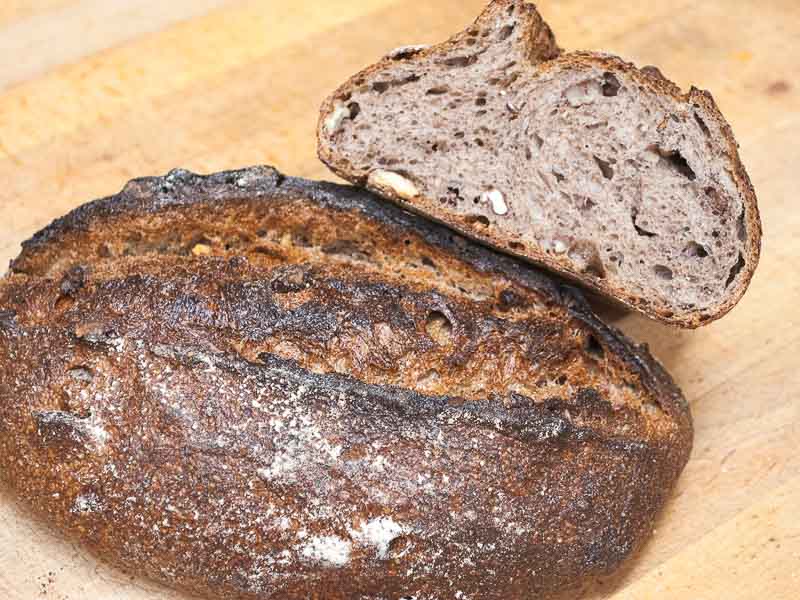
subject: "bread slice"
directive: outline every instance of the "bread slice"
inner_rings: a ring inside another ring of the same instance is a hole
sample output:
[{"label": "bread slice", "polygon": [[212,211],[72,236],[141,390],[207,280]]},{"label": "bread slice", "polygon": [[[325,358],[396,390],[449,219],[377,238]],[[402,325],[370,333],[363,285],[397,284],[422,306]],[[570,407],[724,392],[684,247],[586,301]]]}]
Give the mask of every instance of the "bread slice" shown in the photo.
[{"label": "bread slice", "polygon": [[551,268],[658,320],[686,327],[696,327],[726,314],[744,294],[759,259],[761,229],[754,191],[739,157],[732,132],[709,93],[693,88],[685,95],[653,67],[639,69],[614,56],[591,52],[562,53],[534,6],[518,0],[494,0],[470,28],[439,45],[395,52],[351,78],[323,103],[318,129],[319,157],[337,174],[483,242]]},{"label": "bread slice", "polygon": [[200,177],[184,171],[131,182],[120,195],[84,205],[32,237],[0,285],[0,474],[26,503],[58,530],[126,570],[215,598],[258,599],[451,598],[457,595],[488,600],[548,596],[610,573],[643,544],[689,455],[693,436],[688,406],[670,377],[648,353],[596,319],[577,291],[510,257],[501,255],[358,189],[288,178],[267,167]]}]

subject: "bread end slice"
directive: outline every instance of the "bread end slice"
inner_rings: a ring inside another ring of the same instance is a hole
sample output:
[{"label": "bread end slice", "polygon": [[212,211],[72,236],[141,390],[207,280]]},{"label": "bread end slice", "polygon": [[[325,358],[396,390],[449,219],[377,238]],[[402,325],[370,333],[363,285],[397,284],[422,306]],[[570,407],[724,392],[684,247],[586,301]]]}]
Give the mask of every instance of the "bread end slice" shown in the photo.
[{"label": "bread end slice", "polygon": [[391,54],[348,80],[323,103],[318,127],[319,157],[338,175],[479,240],[549,268],[663,322],[686,327],[697,327],[725,315],[745,293],[759,259],[761,231],[755,193],[741,161],[732,131],[708,92],[693,88],[686,94],[653,67],[637,68],[617,57],[597,52],[563,53],[533,5],[516,0],[493,1],[471,27],[438,45]]}]

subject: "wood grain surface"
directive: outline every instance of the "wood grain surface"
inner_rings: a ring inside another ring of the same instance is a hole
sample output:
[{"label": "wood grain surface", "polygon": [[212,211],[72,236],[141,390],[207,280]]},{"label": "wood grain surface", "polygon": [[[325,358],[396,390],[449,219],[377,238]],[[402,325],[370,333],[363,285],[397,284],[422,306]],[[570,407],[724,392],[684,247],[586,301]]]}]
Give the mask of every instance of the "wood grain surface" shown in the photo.
[{"label": "wood grain surface", "polygon": [[[482,9],[482,0],[442,0],[410,3],[400,0],[2,0],[0,16],[0,264],[17,254],[20,242],[55,217],[85,201],[115,192],[131,177],[163,173],[179,165],[201,173],[269,162],[291,175],[330,177],[315,156],[315,127],[319,102],[343,79],[398,45],[439,41],[468,23]],[[643,64],[655,64],[685,89],[691,84],[711,90],[733,127],[758,194],[764,227],[763,259],[747,295],[731,315],[697,332],[671,330],[633,315],[609,312],[607,316],[638,340],[645,341],[672,372],[692,404],[696,427],[695,452],[651,541],[624,572],[600,585],[592,598],[643,599],[800,599],[800,233],[800,59],[800,3],[796,0],[672,0],[658,4],[636,0],[540,0],[539,7],[565,49],[604,49]],[[176,600],[185,597],[107,567],[73,545],[56,538],[17,507],[9,490],[0,489],[0,599]]]}]

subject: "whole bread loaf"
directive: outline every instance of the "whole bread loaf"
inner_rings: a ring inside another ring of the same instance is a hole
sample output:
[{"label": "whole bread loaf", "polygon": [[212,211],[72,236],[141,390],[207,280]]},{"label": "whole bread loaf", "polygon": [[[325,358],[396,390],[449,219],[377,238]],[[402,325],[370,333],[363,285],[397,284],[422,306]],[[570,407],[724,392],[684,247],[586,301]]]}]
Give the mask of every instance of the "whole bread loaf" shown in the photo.
[{"label": "whole bread loaf", "polygon": [[200,177],[184,171],[131,182],[119,195],[84,205],[32,237],[0,285],[0,475],[35,513],[106,560],[138,574],[214,598],[294,600],[540,598],[577,587],[616,568],[645,541],[691,450],[692,430],[688,407],[672,380],[648,353],[593,317],[578,292],[509,257],[505,257],[354,188],[285,177],[269,167]]},{"label": "whole bread loaf", "polygon": [[761,230],[755,194],[739,156],[732,132],[709,93],[694,88],[685,94],[653,67],[639,69],[614,56],[593,52],[562,53],[535,7],[521,0],[494,0],[472,26],[438,46],[402,48],[350,78],[323,103],[318,129],[319,155],[338,175],[438,220],[474,238],[551,268],[656,319],[691,328],[721,317],[741,299],[758,264]]}]

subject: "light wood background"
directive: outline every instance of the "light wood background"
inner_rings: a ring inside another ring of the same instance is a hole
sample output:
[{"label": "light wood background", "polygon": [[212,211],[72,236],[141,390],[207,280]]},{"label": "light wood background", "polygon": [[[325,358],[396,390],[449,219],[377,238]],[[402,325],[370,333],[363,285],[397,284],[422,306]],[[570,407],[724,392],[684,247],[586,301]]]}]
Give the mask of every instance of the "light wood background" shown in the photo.
[{"label": "light wood background", "polygon": [[[86,200],[116,192],[132,177],[162,173],[179,165],[202,173],[268,162],[293,175],[330,177],[314,155],[317,108],[324,96],[346,77],[398,45],[439,41],[468,23],[482,9],[482,0],[417,1],[385,0],[1,0],[0,19],[0,262],[5,266],[23,240],[52,219]],[[565,49],[605,49],[643,64],[655,64],[684,88],[691,84],[711,90],[733,127],[759,197],[765,233],[761,264],[748,294],[730,316],[697,332],[672,331],[632,315],[617,315],[616,322],[636,339],[647,341],[679,381],[692,405],[696,426],[695,451],[652,541],[627,570],[601,588],[595,597],[692,599],[800,598],[800,186],[800,2],[796,0],[676,0],[654,3],[637,0],[540,0],[539,7]],[[103,566],[76,547],[53,537],[17,509],[8,490],[0,490],[0,599],[173,600],[181,596]]]}]

